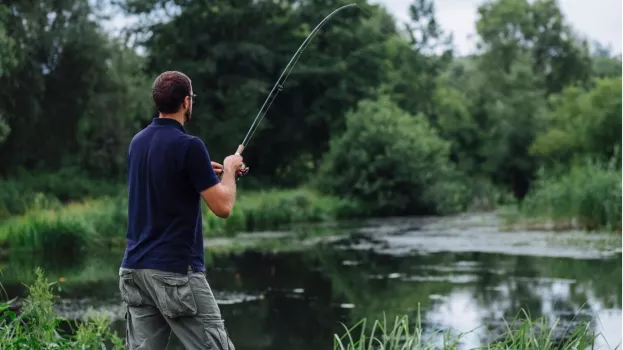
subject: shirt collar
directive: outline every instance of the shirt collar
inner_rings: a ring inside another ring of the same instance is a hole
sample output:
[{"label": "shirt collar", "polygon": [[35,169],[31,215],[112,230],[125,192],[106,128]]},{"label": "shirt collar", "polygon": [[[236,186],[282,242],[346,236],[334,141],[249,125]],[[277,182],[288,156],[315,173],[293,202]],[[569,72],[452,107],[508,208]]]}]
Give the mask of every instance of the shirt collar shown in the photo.
[{"label": "shirt collar", "polygon": [[177,121],[177,120],[170,118],[154,118],[151,125],[162,126],[172,126],[177,128],[183,132],[186,133],[186,131],[182,124]]}]

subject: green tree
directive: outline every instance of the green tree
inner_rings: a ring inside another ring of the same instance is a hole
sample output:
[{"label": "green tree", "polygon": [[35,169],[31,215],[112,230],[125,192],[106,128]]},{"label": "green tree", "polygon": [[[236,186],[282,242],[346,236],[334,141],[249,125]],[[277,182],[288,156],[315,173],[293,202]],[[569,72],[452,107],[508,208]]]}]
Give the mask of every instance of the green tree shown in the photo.
[{"label": "green tree", "polygon": [[332,139],[330,151],[326,154],[325,159],[317,184],[323,191],[351,199],[361,204],[366,214],[375,215],[421,214],[450,212],[464,208],[464,189],[454,181],[455,172],[448,158],[450,147],[449,143],[441,138],[423,115],[413,116],[402,110],[386,96],[382,96],[375,100],[364,100],[359,103],[356,110],[349,112],[346,117],[346,129],[344,133]]},{"label": "green tree", "polygon": [[[171,69],[184,71],[191,77],[195,91],[201,96],[194,110],[195,119],[189,126],[190,131],[199,135],[207,144],[214,159],[220,159],[232,151],[242,139],[273,84],[299,46],[317,23],[332,10],[348,2],[342,0],[297,2],[293,1],[212,1],[208,7],[203,1],[193,0],[182,3],[169,21],[152,23],[147,29],[153,34],[143,43],[148,53],[147,71],[152,75]],[[318,33],[298,62],[245,153],[245,160],[254,170],[254,177],[285,186],[297,184],[307,179],[327,149],[330,136],[344,129],[343,114],[359,100],[372,95],[376,87],[387,79],[387,62],[386,43],[393,34],[386,14],[379,7],[360,3],[372,17],[357,9],[348,9],[333,17]],[[127,11],[152,16],[164,1],[128,1]]]},{"label": "green tree", "polygon": [[436,116],[434,96],[437,88],[437,78],[445,70],[452,59],[452,35],[447,35],[440,26],[436,19],[434,2],[430,0],[414,0],[409,7],[409,22],[405,23],[402,33],[406,40],[401,37],[397,40],[392,41],[390,49],[391,70],[388,79],[388,84],[391,95],[401,108],[412,114],[425,113],[435,125],[436,121]]},{"label": "green tree", "polygon": [[576,86],[570,86],[557,95],[552,96],[552,107],[547,120],[547,129],[539,134],[531,148],[532,152],[541,157],[551,166],[551,159],[564,164],[569,164],[573,161],[583,161],[588,158],[604,161],[607,161],[614,157],[621,163],[617,152],[621,151],[621,106],[621,77],[599,79],[592,90],[588,91]]},{"label": "green tree", "polygon": [[479,18],[476,25],[481,41],[478,46],[483,50],[483,59],[487,61],[488,69],[498,70],[509,72],[516,57],[521,57],[526,53],[530,55],[532,68],[536,74],[543,77],[542,84],[547,94],[559,92],[568,84],[585,83],[589,80],[591,69],[591,63],[588,50],[588,44],[584,41],[580,41],[565,20],[556,0],[536,0],[531,2],[527,0],[489,0],[478,8]]},{"label": "green tree", "polygon": [[[87,0],[50,2],[15,1],[10,6],[10,11],[6,11],[2,21],[7,34],[20,49],[15,51],[14,66],[8,73],[0,77],[0,82],[4,87],[0,92],[0,104],[4,109],[2,113],[11,132],[0,149],[0,161],[3,165],[2,173],[9,173],[20,167],[30,170],[57,170],[62,167],[71,166],[92,170],[91,174],[102,176],[121,175],[123,171],[121,166],[125,161],[124,150],[129,140],[128,130],[137,129],[136,123],[125,121],[134,118],[132,108],[143,98],[125,83],[136,86],[142,71],[139,57],[111,39],[100,28],[90,4]],[[115,157],[114,165],[98,156],[98,152],[104,152],[109,157]],[[97,136],[88,130],[96,130]],[[107,142],[99,140],[102,136]]]}]

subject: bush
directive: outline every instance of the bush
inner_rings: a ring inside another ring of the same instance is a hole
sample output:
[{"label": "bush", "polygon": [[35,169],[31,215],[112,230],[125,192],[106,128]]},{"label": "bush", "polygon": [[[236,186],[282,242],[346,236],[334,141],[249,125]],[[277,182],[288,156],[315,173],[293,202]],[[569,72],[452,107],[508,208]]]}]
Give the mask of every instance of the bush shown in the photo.
[{"label": "bush", "polygon": [[602,228],[613,229],[621,226],[621,214],[622,210],[621,199],[621,181],[622,175],[620,168],[594,163],[588,163],[581,166],[574,167],[568,172],[558,176],[549,176],[543,175],[536,183],[535,187],[526,197],[521,204],[520,210],[522,214],[529,217],[571,221],[575,220],[580,227],[591,229]]},{"label": "bush", "polygon": [[123,340],[110,330],[110,322],[105,316],[95,315],[89,320],[79,323],[73,335],[61,335],[59,326],[61,320],[56,317],[53,310],[54,296],[51,291],[51,285],[43,275],[42,270],[36,269],[37,278],[33,285],[29,286],[29,294],[24,302],[21,314],[17,315],[9,309],[9,303],[0,303],[0,348],[8,350],[17,349],[90,349],[105,349],[107,345],[112,344],[113,349],[124,349]]},{"label": "bush", "polygon": [[113,196],[123,192],[125,186],[121,183],[104,180],[94,179],[85,174],[78,169],[72,168],[62,168],[61,170],[50,173],[39,173],[35,174],[25,171],[21,171],[15,174],[13,178],[18,179],[23,188],[33,192],[41,192],[47,195],[53,196],[64,202],[80,200],[87,198],[95,198],[105,196]]},{"label": "bush", "polygon": [[316,185],[321,190],[337,196],[347,197],[360,204],[363,210],[361,214],[372,215],[387,215],[445,213],[460,211],[465,208],[468,196],[468,189],[449,161],[450,144],[439,137],[423,115],[413,116],[402,110],[383,95],[377,101],[365,100],[360,102],[356,110],[348,113],[346,117],[346,129],[344,133],[331,140],[329,152],[325,156]]},{"label": "bush", "polygon": [[54,196],[40,192],[38,192],[28,189],[23,183],[13,180],[0,180],[0,219],[8,218],[13,215],[20,215],[30,210],[53,208],[58,208],[62,203]]},{"label": "bush", "polygon": [[124,186],[120,184],[101,180],[94,180],[72,168],[66,168],[57,172],[51,173],[41,173],[36,175],[23,171],[17,172],[10,178],[0,179],[0,219],[15,215],[21,215],[31,210],[36,209],[58,208],[61,203],[105,196],[112,196],[122,193]]}]

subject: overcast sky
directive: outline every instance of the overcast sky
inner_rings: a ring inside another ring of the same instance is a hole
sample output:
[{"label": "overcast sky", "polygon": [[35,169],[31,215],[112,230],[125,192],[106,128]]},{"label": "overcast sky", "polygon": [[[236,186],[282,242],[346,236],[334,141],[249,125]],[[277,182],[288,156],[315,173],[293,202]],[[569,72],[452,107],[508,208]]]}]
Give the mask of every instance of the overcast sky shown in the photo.
[{"label": "overcast sky", "polygon": [[[572,25],[576,31],[592,40],[596,40],[607,46],[611,45],[614,55],[622,52],[622,0],[557,0],[568,23]],[[484,2],[481,0],[435,0],[437,18],[444,30],[453,32],[455,47],[461,55],[468,53],[474,49],[474,41],[468,37],[475,33],[476,12],[479,4]],[[382,4],[399,19],[404,20],[408,18],[407,9],[412,0],[374,0]]]},{"label": "overcast sky", "polygon": [[[610,45],[614,54],[620,54],[622,50],[622,0],[558,0],[566,20],[573,26],[576,31],[592,40],[596,40],[606,46]],[[474,48],[474,40],[469,38],[475,34],[476,11],[478,6],[484,0],[435,0],[436,16],[443,29],[454,34],[454,44],[458,54],[463,55],[471,52]],[[407,10],[412,0],[371,0],[377,3],[381,3],[397,18],[404,21],[408,19]],[[112,30],[117,29],[127,23],[127,19],[117,17],[108,27]]]}]

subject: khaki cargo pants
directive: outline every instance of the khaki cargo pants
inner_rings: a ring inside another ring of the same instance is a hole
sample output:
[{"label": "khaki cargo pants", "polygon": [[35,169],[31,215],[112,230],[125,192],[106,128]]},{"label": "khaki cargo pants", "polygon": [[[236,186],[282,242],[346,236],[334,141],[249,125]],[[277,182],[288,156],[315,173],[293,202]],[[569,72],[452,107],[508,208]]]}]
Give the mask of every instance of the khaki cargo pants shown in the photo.
[{"label": "khaki cargo pants", "polygon": [[126,322],[126,349],[135,350],[153,350],[166,349],[172,330],[187,349],[192,350],[198,349],[235,350],[225,328],[218,305],[203,272],[193,272],[190,268],[187,274],[172,273],[158,270],[142,269],[129,269],[121,268],[119,272],[120,277],[119,286],[122,298],[127,306]]}]

